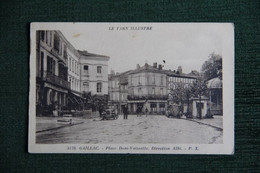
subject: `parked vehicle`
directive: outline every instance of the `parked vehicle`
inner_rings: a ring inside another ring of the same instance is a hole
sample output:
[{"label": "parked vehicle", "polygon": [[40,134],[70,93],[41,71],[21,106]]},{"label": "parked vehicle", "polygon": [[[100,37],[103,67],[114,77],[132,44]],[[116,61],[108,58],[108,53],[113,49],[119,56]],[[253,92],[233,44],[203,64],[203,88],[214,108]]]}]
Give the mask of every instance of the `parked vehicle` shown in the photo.
[{"label": "parked vehicle", "polygon": [[168,107],[168,108],[166,112],[166,116],[169,118],[174,118],[172,117],[180,118],[181,117],[181,113],[180,106],[178,105],[171,105],[169,106]]},{"label": "parked vehicle", "polygon": [[118,113],[117,115],[116,111],[113,106],[110,106],[106,108],[101,114],[102,121],[103,120],[115,119],[113,120],[118,119]]},{"label": "parked vehicle", "polygon": [[70,114],[64,114],[63,117],[58,119],[57,122],[57,123],[64,124],[73,124],[72,117],[72,115]]}]

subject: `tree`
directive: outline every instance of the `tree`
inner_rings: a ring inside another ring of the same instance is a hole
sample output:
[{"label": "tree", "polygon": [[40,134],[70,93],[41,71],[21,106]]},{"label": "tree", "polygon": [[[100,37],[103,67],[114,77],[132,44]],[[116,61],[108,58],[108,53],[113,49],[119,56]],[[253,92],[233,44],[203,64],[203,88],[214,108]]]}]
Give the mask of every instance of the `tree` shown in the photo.
[{"label": "tree", "polygon": [[177,83],[179,84],[176,84],[174,88],[171,88],[170,93],[170,97],[173,102],[177,104],[182,104],[184,99],[184,85],[181,83]]},{"label": "tree", "polygon": [[108,100],[106,96],[102,96],[94,95],[92,98],[92,109],[93,111],[97,111],[98,110],[100,114],[101,114],[101,113],[105,108],[107,106],[107,102]]},{"label": "tree", "polygon": [[185,97],[187,104],[187,115],[185,116],[190,116],[191,115],[190,108],[190,99],[192,96],[191,86],[189,85],[183,89],[185,89]]},{"label": "tree", "polygon": [[207,61],[206,60],[202,66],[201,71],[205,80],[208,80],[218,77],[221,79],[222,79],[222,56],[214,53],[214,52],[209,55],[209,59]]},{"label": "tree", "polygon": [[84,99],[84,105],[85,109],[87,109],[91,108],[91,106],[93,99],[91,93],[92,92],[83,92],[83,95],[82,95]]},{"label": "tree", "polygon": [[191,92],[194,97],[198,97],[199,99],[199,117],[201,120],[202,115],[201,114],[201,100],[202,96],[207,96],[208,94],[207,86],[206,83],[201,76],[199,77],[198,77],[196,81],[195,80],[191,86]]},{"label": "tree", "polygon": [[187,110],[187,114],[190,114],[189,109],[190,111],[189,105],[190,107],[189,103],[190,105],[189,101],[192,95],[191,88],[190,86],[186,85],[183,84],[183,83],[179,83],[175,85],[175,88],[171,88],[170,91],[170,99],[175,103],[179,105],[180,105],[180,106],[182,110],[185,103],[186,102],[188,107]]}]

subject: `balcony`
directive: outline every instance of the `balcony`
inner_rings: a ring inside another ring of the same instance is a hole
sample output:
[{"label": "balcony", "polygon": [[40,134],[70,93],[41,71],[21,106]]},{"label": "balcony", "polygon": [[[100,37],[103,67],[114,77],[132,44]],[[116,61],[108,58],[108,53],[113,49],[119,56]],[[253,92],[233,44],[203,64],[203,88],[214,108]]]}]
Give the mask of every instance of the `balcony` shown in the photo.
[{"label": "balcony", "polygon": [[150,94],[146,95],[128,95],[127,98],[129,100],[166,100],[168,99],[168,95],[155,95]]},{"label": "balcony", "polygon": [[70,89],[70,83],[67,81],[61,78],[60,77],[53,74],[49,72],[44,72],[44,80],[55,85],[57,85],[64,88],[69,89]]}]

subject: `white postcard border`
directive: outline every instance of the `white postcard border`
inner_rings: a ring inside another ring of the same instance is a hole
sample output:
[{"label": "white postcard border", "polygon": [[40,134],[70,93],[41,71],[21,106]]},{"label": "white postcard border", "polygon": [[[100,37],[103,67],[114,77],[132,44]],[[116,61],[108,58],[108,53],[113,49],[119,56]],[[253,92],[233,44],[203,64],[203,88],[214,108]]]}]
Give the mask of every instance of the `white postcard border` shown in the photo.
[{"label": "white postcard border", "polygon": [[[29,136],[28,141],[28,151],[31,153],[103,153],[110,154],[114,153],[149,154],[217,154],[234,154],[234,49],[234,25],[231,23],[31,23],[30,34],[30,77],[29,100],[29,125],[28,132]],[[36,110],[36,99],[35,95],[36,87],[36,44],[36,30],[58,30],[62,28],[70,27],[73,25],[76,27],[82,25],[105,25],[109,26],[111,24],[118,24],[127,26],[131,24],[140,25],[148,24],[154,26],[159,25],[167,27],[167,26],[180,24],[189,26],[192,25],[215,25],[222,25],[227,31],[223,36],[226,41],[222,43],[223,57],[223,144],[36,144],[35,138],[36,136],[36,118],[35,114]],[[108,149],[107,147],[117,148],[115,149]],[[153,150],[152,147],[159,148]],[[119,149],[122,148],[129,148],[127,149]],[[169,150],[164,148],[170,148]]]}]

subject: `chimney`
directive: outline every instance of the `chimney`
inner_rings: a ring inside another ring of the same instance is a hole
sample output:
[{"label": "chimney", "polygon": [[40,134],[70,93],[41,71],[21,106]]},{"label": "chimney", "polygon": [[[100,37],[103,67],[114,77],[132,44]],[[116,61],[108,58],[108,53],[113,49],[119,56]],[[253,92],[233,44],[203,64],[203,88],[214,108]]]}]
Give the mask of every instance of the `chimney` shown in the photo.
[{"label": "chimney", "polygon": [[182,74],[182,67],[180,66],[178,66],[177,72],[180,74]]},{"label": "chimney", "polygon": [[137,69],[140,69],[140,65],[138,64],[136,65]]},{"label": "chimney", "polygon": [[157,68],[157,63],[155,61],[153,64],[153,68]]},{"label": "chimney", "polygon": [[159,70],[162,70],[162,64],[159,64],[158,66]]}]

